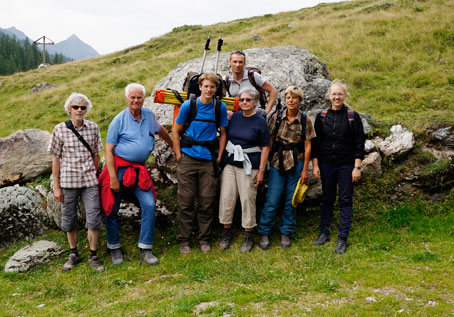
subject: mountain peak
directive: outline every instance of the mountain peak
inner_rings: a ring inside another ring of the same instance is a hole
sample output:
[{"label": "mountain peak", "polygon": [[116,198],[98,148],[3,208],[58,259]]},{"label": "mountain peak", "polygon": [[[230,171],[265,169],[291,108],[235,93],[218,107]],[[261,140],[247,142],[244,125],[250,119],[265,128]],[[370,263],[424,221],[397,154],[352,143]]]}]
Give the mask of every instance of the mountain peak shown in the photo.
[{"label": "mountain peak", "polygon": [[67,40],[81,40],[74,34],[73,34],[69,37],[68,38]]}]

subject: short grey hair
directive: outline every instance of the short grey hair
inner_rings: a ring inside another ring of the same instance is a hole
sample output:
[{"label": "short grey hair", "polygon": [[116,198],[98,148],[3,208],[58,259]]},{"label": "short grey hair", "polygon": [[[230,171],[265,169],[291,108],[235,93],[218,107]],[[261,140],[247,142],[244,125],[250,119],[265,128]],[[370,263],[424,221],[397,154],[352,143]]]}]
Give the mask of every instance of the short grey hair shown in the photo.
[{"label": "short grey hair", "polygon": [[331,92],[331,88],[334,86],[341,86],[343,89],[345,93],[345,96],[348,97],[350,96],[350,94],[348,90],[347,86],[342,80],[338,79],[334,79],[331,83],[326,94],[326,99],[329,99],[329,96]]},{"label": "short grey hair", "polygon": [[129,83],[125,88],[125,96],[128,97],[129,97],[129,93],[132,88],[137,88],[141,89],[143,93],[143,97],[147,96],[146,95],[146,90],[144,86],[140,84],[136,83]]},{"label": "short grey hair", "polygon": [[241,95],[243,94],[247,94],[252,97],[253,100],[258,101],[260,97],[259,93],[256,89],[252,88],[243,88],[239,93],[239,97],[243,96]]},{"label": "short grey hair", "polygon": [[83,94],[75,92],[73,92],[66,101],[64,107],[64,108],[66,112],[70,117],[70,106],[77,104],[77,105],[81,105],[81,103],[85,103],[87,110],[86,115],[90,111],[92,107],[92,103],[88,97]]}]

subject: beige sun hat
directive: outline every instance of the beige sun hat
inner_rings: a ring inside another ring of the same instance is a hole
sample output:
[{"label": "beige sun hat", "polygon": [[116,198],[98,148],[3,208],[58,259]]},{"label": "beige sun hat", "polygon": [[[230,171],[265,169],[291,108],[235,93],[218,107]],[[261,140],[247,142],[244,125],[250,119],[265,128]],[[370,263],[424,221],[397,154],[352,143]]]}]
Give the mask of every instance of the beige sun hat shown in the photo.
[{"label": "beige sun hat", "polygon": [[301,178],[300,178],[296,187],[294,193],[292,201],[292,205],[293,207],[297,207],[297,205],[303,202],[305,198],[309,186],[301,182]]}]

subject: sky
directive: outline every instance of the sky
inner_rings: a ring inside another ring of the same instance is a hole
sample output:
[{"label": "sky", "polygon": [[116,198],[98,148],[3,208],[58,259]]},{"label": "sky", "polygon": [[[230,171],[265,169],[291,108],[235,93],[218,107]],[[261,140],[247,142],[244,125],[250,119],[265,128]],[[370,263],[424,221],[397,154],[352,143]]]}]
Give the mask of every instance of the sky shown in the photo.
[{"label": "sky", "polygon": [[44,35],[56,43],[65,40],[73,34],[77,35],[80,39],[91,46],[102,55],[143,43],[154,37],[170,32],[175,27],[186,25],[207,25],[255,16],[295,10],[323,3],[339,2],[339,0],[231,0],[227,1],[211,0],[169,0],[165,1],[147,0],[130,0],[124,1],[110,0],[2,0],[0,6],[0,28],[8,28],[13,26],[20,30],[34,41]]}]

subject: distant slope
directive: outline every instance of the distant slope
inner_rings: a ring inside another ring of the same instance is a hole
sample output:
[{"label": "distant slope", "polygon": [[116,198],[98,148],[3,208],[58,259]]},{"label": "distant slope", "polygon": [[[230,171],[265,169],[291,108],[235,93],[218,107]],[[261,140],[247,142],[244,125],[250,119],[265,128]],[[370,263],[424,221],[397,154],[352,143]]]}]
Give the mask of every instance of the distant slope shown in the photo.
[{"label": "distant slope", "polygon": [[81,40],[74,34],[67,39],[63,41],[59,42],[54,45],[47,47],[48,52],[52,54],[57,53],[61,53],[66,56],[70,58],[78,60],[87,58],[96,57],[100,55],[95,49]]}]

